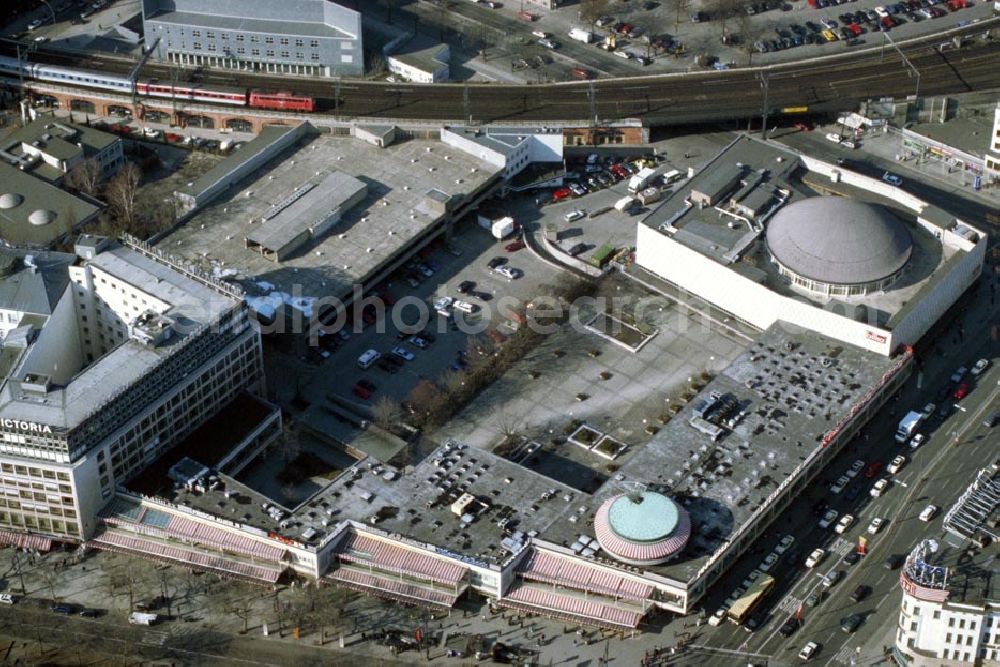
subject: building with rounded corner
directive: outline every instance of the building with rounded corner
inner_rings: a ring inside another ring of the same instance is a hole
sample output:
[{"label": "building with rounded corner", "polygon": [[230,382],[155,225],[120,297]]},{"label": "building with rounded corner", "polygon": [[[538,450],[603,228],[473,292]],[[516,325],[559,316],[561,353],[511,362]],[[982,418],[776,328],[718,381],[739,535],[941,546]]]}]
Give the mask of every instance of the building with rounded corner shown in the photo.
[{"label": "building with rounded corner", "polygon": [[635,266],[761,330],[782,322],[887,356],[916,343],[981,275],[989,237],[980,229],[892,183],[779,146],[742,136],[734,140],[637,223]]},{"label": "building with rounded corner", "polygon": [[885,290],[899,279],[911,256],[913,248],[912,238],[904,223],[883,207],[839,196],[822,196],[795,201],[779,210],[766,227],[765,240],[770,259],[777,265],[780,275],[790,280],[793,286],[814,293],[830,296],[859,296]]},{"label": "building with rounded corner", "polygon": [[663,494],[647,491],[637,493],[619,494],[609,497],[597,510],[594,522],[595,533],[602,550],[617,560],[634,566],[650,566],[664,563],[676,557],[684,548],[691,534],[691,522],[687,510]]}]

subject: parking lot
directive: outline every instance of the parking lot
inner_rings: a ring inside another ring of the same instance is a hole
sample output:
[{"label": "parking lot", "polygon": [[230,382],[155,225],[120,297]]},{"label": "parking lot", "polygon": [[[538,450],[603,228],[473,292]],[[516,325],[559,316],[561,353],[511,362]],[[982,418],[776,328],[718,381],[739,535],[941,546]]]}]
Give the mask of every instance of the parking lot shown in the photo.
[{"label": "parking lot", "polygon": [[[375,291],[382,296],[384,305],[362,307],[358,328],[354,326],[353,313],[347,332],[330,334],[331,342],[321,341],[320,349],[329,353],[322,366],[339,370],[336,378],[320,372],[306,392],[316,400],[332,392],[361,406],[372,405],[380,395],[402,402],[421,380],[435,380],[448,370],[461,371],[460,353],[466,352],[470,339],[494,328],[505,319],[498,309],[501,301],[508,306],[528,301],[556,279],[561,270],[539,260],[525,249],[508,254],[503,248],[510,241],[498,243],[487,231],[472,225],[466,225],[447,245],[437,244]],[[434,311],[433,301],[444,296],[458,298],[474,307],[475,312],[467,314],[449,307],[451,314],[448,318]],[[508,280],[487,266],[495,257],[503,257],[507,265],[519,269],[520,277]],[[359,366],[358,359],[371,348],[381,355],[366,370]],[[362,379],[376,388],[363,391],[352,391]],[[469,282],[468,293],[459,294],[459,284]],[[433,272],[428,277],[420,268]],[[422,341],[412,340],[415,333]]]},{"label": "parking lot", "polygon": [[[878,46],[885,40],[879,33],[887,26],[894,42],[951,28],[991,16],[990,3],[937,0],[919,0],[901,5],[870,0],[818,0],[811,5],[807,0],[729,3],[725,19],[721,3],[705,0],[686,2],[609,2],[606,15],[590,16],[582,5],[574,4],[552,10],[512,3],[460,3],[452,6],[448,26],[472,39],[490,44],[487,58],[477,58],[503,71],[496,78],[514,81],[559,80],[600,76],[629,76],[712,67],[723,68],[790,61],[840,53],[850,49]],[[429,26],[442,19],[431,3],[419,3],[406,9],[420,15],[420,22]],[[593,33],[588,44],[569,35],[575,29]],[[519,18],[524,11],[535,20]]]}]

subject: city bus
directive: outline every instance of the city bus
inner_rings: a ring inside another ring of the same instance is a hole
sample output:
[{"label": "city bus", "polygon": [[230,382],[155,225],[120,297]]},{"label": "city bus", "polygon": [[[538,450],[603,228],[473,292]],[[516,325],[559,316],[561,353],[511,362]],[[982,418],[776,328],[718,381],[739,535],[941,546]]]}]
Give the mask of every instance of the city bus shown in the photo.
[{"label": "city bus", "polygon": [[744,622],[774,586],[775,580],[770,576],[766,574],[762,574],[739,599],[738,598],[728,611],[728,616],[731,621],[738,625]]}]

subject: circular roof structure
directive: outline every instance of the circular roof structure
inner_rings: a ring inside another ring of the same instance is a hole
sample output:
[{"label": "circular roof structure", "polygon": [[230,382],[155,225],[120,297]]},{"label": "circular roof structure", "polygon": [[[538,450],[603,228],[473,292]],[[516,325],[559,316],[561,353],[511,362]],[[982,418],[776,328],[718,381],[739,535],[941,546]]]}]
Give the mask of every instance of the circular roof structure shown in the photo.
[{"label": "circular roof structure", "polygon": [[17,193],[5,193],[0,196],[0,209],[10,209],[20,205],[23,201],[23,196]]},{"label": "circular roof structure", "polygon": [[602,549],[617,560],[636,565],[653,565],[669,560],[682,550],[690,537],[691,527],[689,513],[668,497],[658,493],[645,491],[637,494],[618,494],[606,500],[596,512],[594,525],[596,536]]},{"label": "circular roof structure", "polygon": [[37,209],[30,214],[28,220],[30,224],[38,226],[49,224],[56,218],[56,214],[50,210],[42,209]]},{"label": "circular roof structure", "polygon": [[774,259],[788,270],[811,280],[831,284],[859,284],[879,281],[898,272],[909,260],[912,250],[912,237],[903,223],[884,208],[843,197],[825,196],[801,200],[780,209],[767,226],[766,239],[768,249]]}]

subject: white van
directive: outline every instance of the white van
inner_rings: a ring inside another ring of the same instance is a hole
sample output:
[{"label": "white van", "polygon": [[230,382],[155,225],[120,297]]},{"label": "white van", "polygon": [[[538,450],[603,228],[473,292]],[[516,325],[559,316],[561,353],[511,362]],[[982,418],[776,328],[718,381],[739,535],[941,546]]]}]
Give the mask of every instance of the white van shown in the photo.
[{"label": "white van", "polygon": [[358,363],[359,367],[363,369],[367,369],[378,360],[381,356],[379,352],[373,349],[369,349],[359,356]]}]

